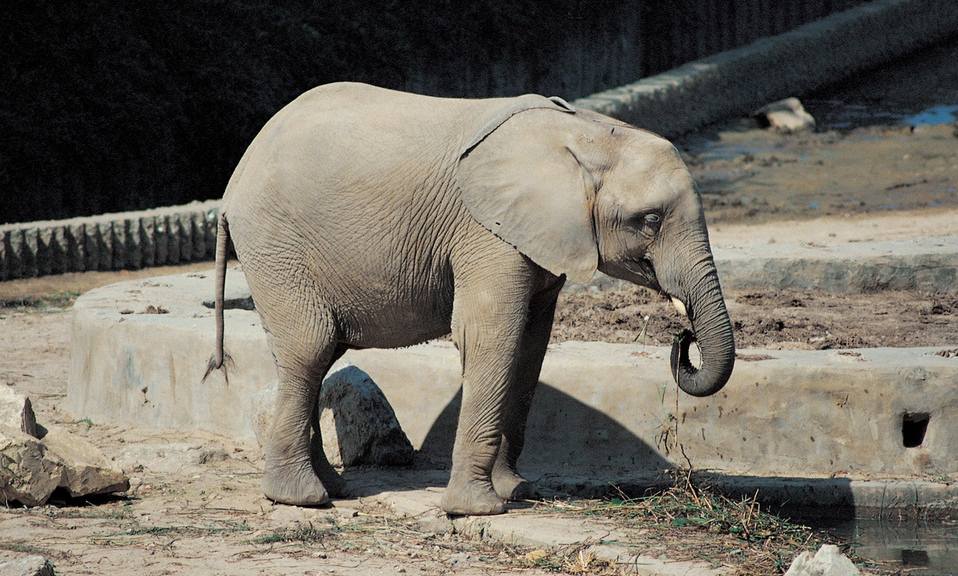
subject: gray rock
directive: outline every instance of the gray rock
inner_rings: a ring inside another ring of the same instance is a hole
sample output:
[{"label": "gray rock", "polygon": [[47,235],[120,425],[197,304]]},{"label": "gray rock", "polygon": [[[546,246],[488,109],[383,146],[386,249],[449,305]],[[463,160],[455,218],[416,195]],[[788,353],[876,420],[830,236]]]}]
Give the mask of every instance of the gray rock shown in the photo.
[{"label": "gray rock", "polygon": [[354,366],[347,366],[329,375],[324,382],[319,400],[320,420],[324,450],[331,464],[335,466],[372,465],[406,465],[412,462],[413,448],[399,424],[392,407],[380,389],[365,372]]},{"label": "gray rock", "polygon": [[29,506],[44,504],[56,488],[63,487],[74,497],[125,491],[129,486],[126,476],[112,465],[94,445],[59,428],[47,429],[38,425],[29,400],[6,386],[0,388],[0,495],[6,501],[17,501]]},{"label": "gray rock", "polygon": [[47,501],[52,493],[60,484],[64,470],[61,460],[49,452],[41,441],[22,432],[0,427],[0,496],[5,501],[17,501],[28,506],[42,505]]},{"label": "gray rock", "polygon": [[860,576],[860,572],[849,559],[840,552],[836,545],[823,545],[814,556],[807,551],[800,554],[794,559],[785,576]]},{"label": "gray rock", "polygon": [[0,561],[0,576],[56,576],[52,562],[40,556],[33,555],[6,561]]},{"label": "gray rock", "polygon": [[[323,450],[331,464],[338,467],[358,465],[405,465],[411,463],[414,451],[407,437],[401,428],[390,404],[374,381],[362,370],[354,366],[347,366],[332,373],[324,380],[319,400],[320,416],[320,427],[323,443]],[[260,446],[264,446],[268,442],[277,387],[271,386],[258,393],[250,419],[255,435]]]},{"label": "gray rock", "polygon": [[813,129],[815,125],[815,120],[804,108],[798,98],[790,97],[767,105],[754,112],[752,116],[757,119],[762,126],[772,128],[784,132],[795,132]]}]

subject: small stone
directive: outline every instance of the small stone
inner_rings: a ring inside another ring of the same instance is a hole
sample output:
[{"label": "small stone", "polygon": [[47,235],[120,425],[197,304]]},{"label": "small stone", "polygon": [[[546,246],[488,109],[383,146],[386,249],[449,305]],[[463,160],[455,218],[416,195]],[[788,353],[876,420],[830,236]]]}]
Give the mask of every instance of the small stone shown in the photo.
[{"label": "small stone", "polygon": [[754,112],[751,116],[756,119],[762,127],[769,127],[782,132],[796,132],[813,129],[815,125],[815,120],[804,108],[798,98],[790,97],[767,105]]},{"label": "small stone", "polygon": [[34,555],[6,561],[0,561],[0,576],[55,576],[54,566],[51,561],[39,556]]},{"label": "small stone", "polygon": [[0,385],[0,427],[18,430],[38,439],[41,435],[30,399],[16,392],[10,386]]},{"label": "small stone", "polygon": [[196,456],[196,463],[199,465],[204,465],[212,463],[225,461],[231,459],[231,456],[222,448],[210,448],[199,450]]}]

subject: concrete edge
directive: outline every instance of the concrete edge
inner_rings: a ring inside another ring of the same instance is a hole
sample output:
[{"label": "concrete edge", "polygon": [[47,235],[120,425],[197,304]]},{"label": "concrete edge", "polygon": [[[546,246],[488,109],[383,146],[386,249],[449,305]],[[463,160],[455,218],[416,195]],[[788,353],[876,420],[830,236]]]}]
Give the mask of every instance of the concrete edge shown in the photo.
[{"label": "concrete edge", "polygon": [[55,221],[41,221],[0,225],[0,281],[73,272],[122,270],[210,260],[215,256],[216,228],[220,200],[214,200],[133,212],[113,213]]},{"label": "concrete edge", "polygon": [[632,83],[575,100],[572,105],[606,114],[671,137],[696,129],[726,117],[745,115],[770,102],[789,96],[798,96],[849,77],[860,71],[908,54],[958,33],[958,4],[949,0],[877,0],[815,21],[779,35],[760,39],[748,45],[714,55]]},{"label": "concrete edge", "polygon": [[[550,347],[529,423],[531,434],[522,466],[535,482],[559,493],[604,496],[614,483],[633,495],[663,484],[663,478],[650,473],[684,466],[686,450],[701,478],[724,491],[750,496],[758,489],[769,502],[885,510],[913,510],[922,516],[958,510],[958,486],[955,482],[954,429],[956,360],[939,354],[943,347],[866,349],[833,351],[742,350],[759,358],[740,362],[729,389],[711,399],[679,398],[665,364],[669,349],[605,343],[566,342]],[[150,427],[207,430],[251,439],[257,410],[270,409],[276,376],[263,332],[253,311],[227,310],[227,347],[237,360],[228,386],[220,376],[198,386],[212,345],[212,319],[202,303],[208,288],[209,275],[185,274],[115,284],[88,292],[74,304],[74,340],[65,406],[74,416]],[[409,439],[420,452],[422,466],[447,465],[458,412],[459,359],[451,343],[439,342],[397,350],[353,350],[337,366],[357,365],[381,387]],[[926,415],[917,446],[904,442],[904,414]],[[233,271],[228,278],[228,293],[235,297],[244,290],[241,272]],[[167,305],[169,314],[122,313],[123,309],[142,310],[150,303]],[[791,392],[802,389],[804,410],[789,409]],[[682,427],[663,439],[663,423],[676,421],[679,413]],[[778,462],[768,466],[754,454],[777,454]],[[721,424],[722,417],[734,415],[734,425]]]},{"label": "concrete edge", "polygon": [[[958,237],[948,237],[944,250],[929,240],[920,245],[911,240],[850,244],[819,251],[803,247],[779,245],[780,254],[774,255],[765,245],[731,249],[713,246],[715,262],[723,288],[735,290],[818,290],[831,293],[867,293],[889,290],[949,293],[958,293]],[[571,291],[616,289],[632,284],[598,273],[590,283],[567,284],[565,289]]]}]

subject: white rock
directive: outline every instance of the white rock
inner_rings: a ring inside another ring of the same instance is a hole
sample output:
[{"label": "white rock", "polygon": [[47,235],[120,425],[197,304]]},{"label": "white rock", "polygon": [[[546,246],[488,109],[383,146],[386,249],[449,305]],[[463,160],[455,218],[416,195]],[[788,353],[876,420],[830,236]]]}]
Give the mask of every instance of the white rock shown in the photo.
[{"label": "white rock", "polygon": [[39,436],[36,420],[29,398],[15,392],[10,386],[0,385],[0,428],[18,430],[35,437]]},{"label": "white rock", "polygon": [[827,544],[822,546],[814,556],[809,552],[803,552],[794,559],[785,576],[860,576],[860,572],[848,558],[842,554],[837,546]]},{"label": "white rock", "polygon": [[795,132],[812,129],[815,125],[815,120],[804,108],[797,98],[792,97],[771,103],[761,108],[752,114],[762,125],[784,132]]},{"label": "white rock", "polygon": [[48,560],[40,556],[33,555],[6,561],[0,561],[0,576],[55,576],[53,564]]}]

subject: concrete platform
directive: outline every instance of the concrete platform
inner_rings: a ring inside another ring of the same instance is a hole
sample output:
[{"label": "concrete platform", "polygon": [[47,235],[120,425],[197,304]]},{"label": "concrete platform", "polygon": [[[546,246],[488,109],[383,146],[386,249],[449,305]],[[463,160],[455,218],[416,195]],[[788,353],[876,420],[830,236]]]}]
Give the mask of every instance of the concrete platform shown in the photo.
[{"label": "concrete platform", "polygon": [[[958,385],[958,359],[937,356],[938,348],[813,351],[742,350],[732,380],[718,396],[698,399],[678,393],[669,373],[667,349],[635,345],[571,342],[549,347],[530,420],[528,445],[520,465],[534,477],[579,492],[609,483],[642,483],[661,470],[689,464],[747,487],[770,477],[782,486],[784,498],[859,506],[909,506],[958,508]],[[276,376],[257,313],[242,309],[226,310],[226,345],[235,362],[228,385],[219,373],[200,383],[213,343],[213,312],[202,304],[212,293],[212,274],[189,274],[116,284],[81,295],[74,307],[72,358],[66,406],[76,417],[145,427],[206,430],[252,440],[251,415],[275,393]],[[420,465],[441,467],[449,461],[459,403],[459,357],[449,342],[436,342],[407,349],[352,351],[342,359],[367,371],[384,391],[418,455]],[[242,273],[234,268],[228,275],[227,299],[240,304],[248,293]]]}]

